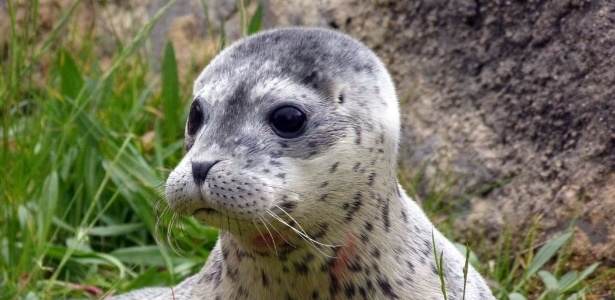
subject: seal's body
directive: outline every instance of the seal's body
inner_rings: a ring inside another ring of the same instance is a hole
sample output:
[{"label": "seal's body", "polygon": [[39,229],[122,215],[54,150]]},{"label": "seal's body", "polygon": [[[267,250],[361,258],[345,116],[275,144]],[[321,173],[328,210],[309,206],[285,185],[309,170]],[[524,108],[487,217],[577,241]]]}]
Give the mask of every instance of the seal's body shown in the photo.
[{"label": "seal's body", "polygon": [[[365,46],[345,35],[331,30],[291,28],[269,31],[242,40],[225,50],[209,64],[194,83],[194,98],[186,128],[186,155],[167,179],[166,196],[170,207],[177,214],[192,216],[204,223],[220,229],[219,240],[202,271],[173,289],[175,299],[443,299],[441,273],[448,299],[480,299],[494,299],[483,279],[471,266],[464,277],[465,257],[437,231],[416,203],[406,195],[395,179],[400,123],[398,104],[392,80],[380,60]],[[158,288],[130,293],[119,298],[171,298],[171,289]],[[443,258],[441,268],[437,268],[436,255]]]}]

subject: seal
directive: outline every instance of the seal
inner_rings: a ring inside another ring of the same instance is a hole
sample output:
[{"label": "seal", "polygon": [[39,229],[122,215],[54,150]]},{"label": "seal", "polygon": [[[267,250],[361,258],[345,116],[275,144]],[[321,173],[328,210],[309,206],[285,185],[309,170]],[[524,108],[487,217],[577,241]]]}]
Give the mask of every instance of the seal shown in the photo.
[{"label": "seal", "polygon": [[400,125],[399,109],[395,89],[389,74],[377,56],[363,44],[340,32],[324,29],[287,28],[264,32],[238,41],[214,58],[196,80],[185,135],[186,154],[168,178],[165,193],[169,206],[176,214],[193,217],[203,223],[220,229],[219,239],[202,270],[173,289],[167,288],[146,289],[121,296],[115,299],[157,298],[194,299],[443,299],[445,290],[448,299],[495,299],[478,272],[470,266],[464,274],[465,258],[432,224],[418,205],[408,197],[398,183],[396,173]]}]

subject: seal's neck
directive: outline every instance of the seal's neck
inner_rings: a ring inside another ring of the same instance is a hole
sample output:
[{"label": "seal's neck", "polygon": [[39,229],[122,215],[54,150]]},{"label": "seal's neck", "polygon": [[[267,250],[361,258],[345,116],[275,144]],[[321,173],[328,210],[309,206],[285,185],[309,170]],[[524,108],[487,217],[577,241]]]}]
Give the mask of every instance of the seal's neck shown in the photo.
[{"label": "seal's neck", "polygon": [[385,293],[390,274],[402,274],[407,266],[403,262],[396,261],[412,234],[406,224],[410,214],[402,202],[406,201],[404,191],[399,191],[397,185],[393,187],[385,187],[356,192],[361,195],[339,203],[346,209],[340,219],[331,221],[327,224],[306,232],[312,241],[302,238],[297,235],[293,238],[288,237],[271,251],[258,251],[246,246],[245,242],[236,236],[224,231],[220,233],[220,244],[222,256],[223,285],[229,285],[223,290],[234,290],[236,294],[228,295],[232,298],[242,298],[240,286],[246,284],[255,299],[278,298],[305,298],[305,295],[296,295],[294,291],[312,291],[313,295],[335,298],[342,293],[360,294],[368,291],[360,291],[382,283]]}]

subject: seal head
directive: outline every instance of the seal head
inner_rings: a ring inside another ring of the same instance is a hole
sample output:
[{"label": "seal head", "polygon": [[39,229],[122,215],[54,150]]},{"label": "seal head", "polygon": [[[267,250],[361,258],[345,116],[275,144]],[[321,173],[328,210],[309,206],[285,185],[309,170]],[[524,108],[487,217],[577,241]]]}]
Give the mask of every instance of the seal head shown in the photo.
[{"label": "seal head", "polygon": [[[286,29],[256,35],[233,45],[211,61],[195,82],[194,97],[186,128],[186,155],[167,180],[166,195],[172,210],[183,215],[192,215],[204,223],[247,237],[258,237],[265,224],[277,227],[281,222],[301,224],[306,231],[317,225],[323,211],[333,211],[329,200],[355,194],[365,188],[365,192],[371,192],[376,177],[389,184],[380,188],[396,190],[395,166],[399,131],[398,103],[390,76],[378,58],[361,44],[345,35],[330,30],[314,29]],[[345,212],[340,216],[336,222],[343,223]]]}]

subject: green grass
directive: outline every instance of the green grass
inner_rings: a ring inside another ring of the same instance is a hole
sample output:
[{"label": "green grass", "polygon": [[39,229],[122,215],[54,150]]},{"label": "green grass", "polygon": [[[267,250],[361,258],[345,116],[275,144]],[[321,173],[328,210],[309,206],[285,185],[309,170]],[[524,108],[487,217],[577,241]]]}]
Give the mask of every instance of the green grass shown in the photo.
[{"label": "green grass", "polygon": [[[161,188],[169,168],[181,159],[183,130],[190,82],[179,83],[173,48],[167,46],[162,62],[162,71],[158,74],[152,67],[152,62],[143,53],[146,38],[157,18],[153,18],[130,42],[119,47],[109,68],[103,71],[94,53],[96,40],[84,41],[84,48],[71,52],[64,48],[62,32],[67,22],[60,22],[45,42],[32,43],[36,26],[17,27],[14,8],[9,0],[13,28],[7,53],[2,57],[0,95],[2,102],[2,152],[0,157],[4,170],[2,181],[0,256],[0,295],[7,298],[59,298],[91,296],[86,290],[95,291],[95,288],[125,290],[151,284],[173,284],[200,268],[216,238],[216,231],[201,226],[189,219],[180,220],[185,234],[175,240],[179,249],[195,249],[178,254],[156,243],[153,237],[156,232],[156,218],[152,207],[160,198]],[[34,82],[34,71],[44,58],[51,61],[42,84]],[[72,19],[71,10],[65,14],[65,20]],[[31,22],[36,22],[34,11]]]},{"label": "green grass", "polygon": [[[118,42],[110,67],[102,66],[95,52],[98,41],[93,35],[84,37],[82,48],[76,49],[68,47],[67,25],[75,19],[75,9],[83,4],[78,0],[67,10],[50,33],[42,38],[37,31],[38,1],[33,1],[25,22],[17,24],[14,1],[8,1],[11,26],[9,41],[0,52],[1,149],[0,160],[4,172],[0,182],[0,299],[21,299],[96,298],[111,290],[121,292],[156,284],[170,285],[178,282],[201,267],[216,239],[217,232],[187,218],[179,220],[180,233],[161,224],[157,226],[154,206],[161,201],[164,181],[170,169],[181,159],[183,131],[194,73],[179,79],[174,51],[169,43],[160,62],[154,62],[148,54],[147,36],[158,17],[153,18],[127,43]],[[470,241],[469,260],[499,287],[494,290],[502,298],[563,299],[576,293],[588,294],[592,285],[614,276],[613,272],[605,272],[595,279],[588,280],[586,275],[594,273],[594,265],[577,273],[565,270],[568,233],[538,247],[533,231],[522,245],[513,245],[509,235],[503,237],[495,254],[484,249],[480,240]],[[428,188],[422,204],[444,233],[450,235],[454,208],[446,187],[452,183],[451,176],[444,176],[444,188]],[[242,25],[246,36],[260,30],[262,6],[249,19],[242,5]],[[414,195],[425,182],[418,175],[403,181],[410,193]],[[164,239],[171,233],[173,248],[156,242],[157,235]],[[227,42],[221,35],[220,44]]]}]

